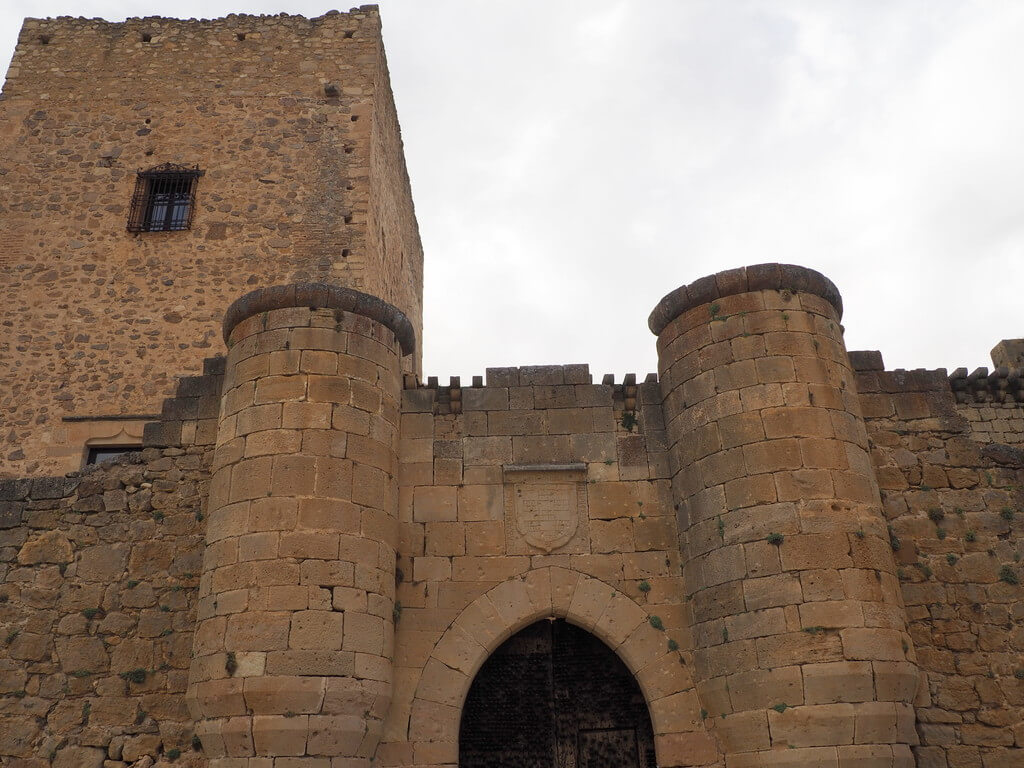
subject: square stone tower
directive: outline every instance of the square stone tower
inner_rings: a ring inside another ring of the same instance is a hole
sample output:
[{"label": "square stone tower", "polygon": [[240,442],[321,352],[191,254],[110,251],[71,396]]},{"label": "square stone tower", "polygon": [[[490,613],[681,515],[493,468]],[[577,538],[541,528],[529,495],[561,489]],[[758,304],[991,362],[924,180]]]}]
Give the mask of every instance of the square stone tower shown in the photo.
[{"label": "square stone tower", "polygon": [[[203,358],[219,351],[220,322],[230,301],[257,286],[308,281],[355,288],[401,308],[421,335],[422,252],[375,5],[346,12],[319,17],[234,15],[212,21],[145,18],[118,23],[72,18],[26,19],[0,101],[0,266],[6,296],[0,311],[0,354],[6,374],[0,392],[0,477],[78,470],[89,446],[135,444],[180,375],[201,371]],[[419,350],[402,358],[402,371],[420,373]]]}]

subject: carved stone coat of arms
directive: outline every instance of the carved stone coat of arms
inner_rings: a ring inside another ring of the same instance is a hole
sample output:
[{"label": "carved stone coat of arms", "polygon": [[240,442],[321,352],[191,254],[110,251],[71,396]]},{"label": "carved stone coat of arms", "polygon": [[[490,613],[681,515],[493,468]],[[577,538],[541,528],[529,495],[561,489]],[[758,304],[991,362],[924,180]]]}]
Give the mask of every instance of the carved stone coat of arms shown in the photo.
[{"label": "carved stone coat of arms", "polygon": [[559,465],[557,469],[528,466],[506,467],[506,514],[510,516],[510,551],[530,552],[538,550],[547,553],[562,549],[577,537],[582,521],[586,522],[586,492],[582,472],[573,465]]}]

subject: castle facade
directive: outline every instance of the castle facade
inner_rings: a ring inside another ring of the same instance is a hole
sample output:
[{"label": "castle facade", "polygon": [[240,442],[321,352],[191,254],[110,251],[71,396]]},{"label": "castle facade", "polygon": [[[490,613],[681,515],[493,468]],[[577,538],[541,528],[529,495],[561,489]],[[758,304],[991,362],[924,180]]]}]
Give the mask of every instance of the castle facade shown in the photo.
[{"label": "castle facade", "polygon": [[185,765],[236,768],[719,766],[730,768],[1021,768],[1024,764],[1024,603],[1019,583],[1024,473],[1024,378],[1019,340],[993,349],[995,371],[885,371],[880,353],[845,350],[839,289],[815,270],[775,263],[733,268],[669,291],[648,318],[658,349],[658,374],[595,380],[585,364],[490,369],[470,382],[421,380],[422,255],[375,6],[315,18],[231,16],[217,21],[26,19],[0,104],[0,266],[7,287],[0,322],[0,763],[7,768]]}]

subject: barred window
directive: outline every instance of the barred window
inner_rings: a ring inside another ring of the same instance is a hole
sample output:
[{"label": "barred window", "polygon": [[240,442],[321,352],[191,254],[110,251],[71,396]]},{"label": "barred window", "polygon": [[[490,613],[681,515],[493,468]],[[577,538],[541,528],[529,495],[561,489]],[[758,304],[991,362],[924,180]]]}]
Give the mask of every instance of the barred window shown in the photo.
[{"label": "barred window", "polygon": [[188,230],[191,226],[195,205],[195,194],[198,178],[204,174],[198,167],[187,167],[168,163],[148,170],[138,172],[128,225],[128,230],[132,232],[152,232]]}]

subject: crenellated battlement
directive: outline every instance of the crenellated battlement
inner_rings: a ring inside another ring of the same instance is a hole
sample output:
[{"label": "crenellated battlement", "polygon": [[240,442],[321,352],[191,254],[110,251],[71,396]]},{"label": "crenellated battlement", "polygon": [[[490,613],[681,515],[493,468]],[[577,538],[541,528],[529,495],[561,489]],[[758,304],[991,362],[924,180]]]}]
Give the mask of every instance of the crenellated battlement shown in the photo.
[{"label": "crenellated battlement", "polygon": [[1019,404],[1024,403],[1024,369],[1001,367],[997,368],[990,373],[987,367],[979,367],[969,374],[967,367],[956,368],[949,376],[949,382],[958,403],[976,403]]},{"label": "crenellated battlement", "polygon": [[964,366],[949,373],[944,369],[886,370],[879,351],[850,352],[850,360],[856,374],[856,381],[862,412],[869,421],[907,433],[940,432],[947,435],[963,435],[982,444],[1019,445],[1024,442],[1024,370],[1001,366],[990,372],[987,367],[980,367],[969,373]]},{"label": "crenellated battlement", "polygon": [[658,378],[656,373],[649,373],[639,384],[635,373],[626,373],[617,382],[615,374],[604,374],[599,384],[595,384],[587,364],[487,368],[486,376],[472,376],[470,387],[463,387],[461,377],[450,377],[448,385],[440,384],[438,377],[428,377],[425,383],[410,374],[405,377],[404,386],[408,402],[422,405],[430,403],[436,413],[462,413],[463,400],[495,402],[495,397],[480,390],[504,390],[511,409],[533,408],[537,402],[539,408],[566,408],[590,405],[608,400],[619,410],[632,411],[636,409],[641,386],[649,389],[648,400],[657,399]]}]

